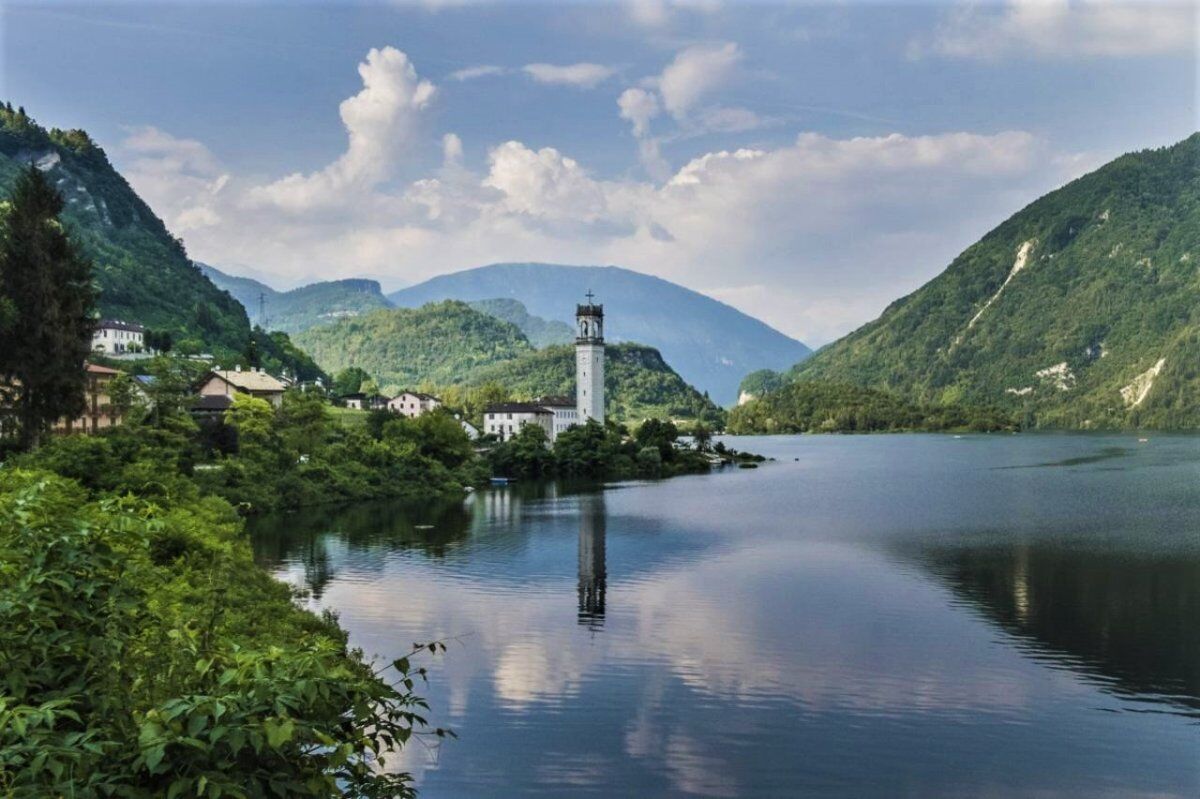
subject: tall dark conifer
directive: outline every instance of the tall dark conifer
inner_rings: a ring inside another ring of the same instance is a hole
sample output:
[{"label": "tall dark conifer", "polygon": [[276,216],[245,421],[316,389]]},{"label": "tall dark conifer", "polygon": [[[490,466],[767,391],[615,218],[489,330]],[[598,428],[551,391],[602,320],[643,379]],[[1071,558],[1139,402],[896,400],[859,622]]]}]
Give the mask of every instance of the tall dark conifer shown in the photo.
[{"label": "tall dark conifer", "polygon": [[0,216],[0,297],[7,297],[15,311],[15,318],[0,330],[0,379],[13,387],[22,447],[35,447],[42,435],[57,418],[81,415],[85,406],[85,359],[90,351],[96,290],[92,281],[92,266],[70,239],[59,218],[64,206],[63,200],[38,169],[31,165],[16,181],[7,208]]}]

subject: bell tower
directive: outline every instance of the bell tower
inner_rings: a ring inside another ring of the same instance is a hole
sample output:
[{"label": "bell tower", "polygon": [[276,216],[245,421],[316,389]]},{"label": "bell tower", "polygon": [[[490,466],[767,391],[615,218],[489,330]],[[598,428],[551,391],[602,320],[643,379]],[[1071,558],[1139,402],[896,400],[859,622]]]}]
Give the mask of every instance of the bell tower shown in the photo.
[{"label": "bell tower", "polygon": [[594,294],[589,289],[586,304],[577,304],[576,319],[576,403],[581,425],[591,418],[604,424],[604,407],[605,347],[603,335],[604,314],[602,305],[594,304]]}]

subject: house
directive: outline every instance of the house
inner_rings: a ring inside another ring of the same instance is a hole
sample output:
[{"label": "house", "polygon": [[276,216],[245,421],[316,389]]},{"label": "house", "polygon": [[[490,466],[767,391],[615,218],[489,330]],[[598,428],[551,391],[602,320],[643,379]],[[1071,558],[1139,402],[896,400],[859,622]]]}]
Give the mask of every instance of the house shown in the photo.
[{"label": "house", "polygon": [[129,353],[139,353],[145,350],[144,336],[145,330],[142,325],[118,320],[110,320],[106,319],[99,322],[93,334],[92,348],[97,354],[114,355]]},{"label": "house", "polygon": [[387,407],[394,412],[409,417],[417,417],[442,405],[442,401],[435,396],[419,392],[405,391],[388,401]]},{"label": "house", "polygon": [[212,396],[223,396],[231,398],[238,393],[246,394],[266,400],[276,407],[280,406],[286,386],[279,380],[259,368],[244,370],[238,365],[234,370],[224,370],[214,369],[207,375],[198,392],[201,397]]},{"label": "house", "polygon": [[535,424],[544,428],[548,440],[552,440],[554,433],[554,411],[533,403],[521,403],[501,403],[488,406],[484,413],[484,434],[497,436],[501,441],[507,441],[517,434],[526,424]]},{"label": "house", "polygon": [[56,433],[79,433],[92,434],[121,422],[119,414],[112,407],[109,389],[111,382],[120,372],[117,370],[87,362],[85,366],[85,410],[80,416],[72,419],[64,418],[57,420],[51,428]]},{"label": "house", "polygon": [[580,416],[576,400],[565,396],[538,397],[534,402],[553,413],[552,428],[550,439],[552,441],[556,440],[558,435],[570,427],[580,423]]},{"label": "house", "polygon": [[368,396],[362,393],[345,394],[342,398],[347,408],[362,410],[380,410],[387,409],[389,405],[389,400],[385,397],[377,395]]}]

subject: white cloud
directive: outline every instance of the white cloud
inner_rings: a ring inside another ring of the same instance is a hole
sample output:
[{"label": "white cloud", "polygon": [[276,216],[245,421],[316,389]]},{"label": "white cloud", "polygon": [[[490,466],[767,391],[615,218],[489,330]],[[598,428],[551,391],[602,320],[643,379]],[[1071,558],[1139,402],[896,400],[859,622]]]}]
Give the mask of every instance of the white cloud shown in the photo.
[{"label": "white cloud", "polygon": [[543,63],[534,63],[523,66],[523,71],[538,83],[574,86],[581,88],[592,88],[612,76],[615,71],[612,67],[594,63],[583,62],[567,65],[558,65]]},{"label": "white cloud", "polygon": [[418,79],[416,71],[406,54],[392,47],[372,48],[357,69],[363,82],[363,90],[340,104],[340,115],[349,138],[347,151],[323,170],[307,175],[295,173],[266,186],[256,188],[249,197],[254,204],[271,204],[292,212],[341,204],[344,190],[373,186],[389,178],[399,157],[413,142],[417,133],[420,112],[427,107],[437,91],[431,82]]},{"label": "white cloud", "polygon": [[644,136],[648,131],[650,121],[660,113],[661,108],[657,95],[644,89],[638,88],[628,88],[620,95],[617,101],[621,118],[628,120],[632,123],[634,136]]},{"label": "white cloud", "polygon": [[[356,139],[398,129],[410,146],[414,116],[430,95],[405,58],[383,73],[398,83],[378,98],[383,109],[403,108],[398,123],[392,109],[369,114],[355,106],[377,96],[377,77],[364,75],[368,88],[341,107],[353,141],[339,162],[311,175],[260,185],[245,176],[232,176],[200,142],[173,138],[157,129],[135,129],[118,152],[132,184],[185,240],[194,257],[219,265],[250,265],[286,286],[306,279],[369,276],[395,287],[453,270],[502,260],[621,264],[712,293],[811,343],[821,343],[864,321],[894,299],[939,272],[957,252],[1036,195],[1083,171],[1085,163],[1063,157],[1026,132],[842,138],[806,133],[779,147],[710,151],[670,171],[648,131],[659,98],[647,89],[627,90],[618,106],[634,128],[658,182],[600,178],[562,150],[509,141],[491,145],[483,173],[467,168],[461,139],[451,132],[442,136],[443,163],[422,179],[398,186],[355,171],[395,156],[379,154],[389,142],[356,143]],[[310,191],[333,191],[338,207],[263,201],[283,188],[301,196]]]},{"label": "white cloud", "polygon": [[746,131],[763,126],[763,119],[753,112],[747,109],[738,107],[714,107],[704,110],[700,115],[700,121],[705,130],[729,133]]},{"label": "white cloud", "polygon": [[1009,56],[1031,56],[1044,58],[1123,57],[1196,52],[1197,7],[1189,3],[1157,2],[1130,2],[1126,0],[1009,0],[1000,7],[973,5],[951,11],[931,37],[910,42],[909,54],[915,58],[930,54],[956,58],[993,59]]},{"label": "white cloud", "polygon": [[502,67],[493,65],[479,65],[456,70],[448,75],[448,79],[460,82],[486,77],[496,76],[506,74],[508,70]]},{"label": "white cloud", "polygon": [[637,25],[648,28],[661,28],[671,24],[679,11],[713,13],[721,7],[719,0],[626,0],[625,5],[630,19]]},{"label": "white cloud", "polygon": [[736,43],[694,45],[679,52],[656,81],[665,109],[676,118],[683,118],[705,96],[725,83],[742,57],[741,51]]}]

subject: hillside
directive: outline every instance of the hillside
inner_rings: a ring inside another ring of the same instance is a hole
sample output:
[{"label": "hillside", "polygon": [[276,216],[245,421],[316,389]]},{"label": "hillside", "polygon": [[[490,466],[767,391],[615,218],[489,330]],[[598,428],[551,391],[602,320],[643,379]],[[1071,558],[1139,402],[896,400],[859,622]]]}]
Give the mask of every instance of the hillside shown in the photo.
[{"label": "hillside", "polygon": [[1179,428],[1200,426],[1200,137],[1199,133],[1174,146],[1126,155],[1030,204],[962,253],[941,275],[908,296],[896,301],[877,319],[797,365],[787,376],[793,380],[828,379],[894,391],[919,402],[993,404],[1017,413],[1027,424],[1061,427],[1138,427]]},{"label": "hillside", "polygon": [[447,301],[413,309],[387,309],[309,329],[295,335],[295,341],[327,371],[335,374],[350,365],[366,369],[383,387],[411,388],[423,383],[448,384],[458,383],[477,369],[533,351],[532,347],[516,326],[478,312],[461,302]]},{"label": "hillside", "polygon": [[263,325],[264,320],[260,318],[260,296],[264,306],[270,329],[296,333],[318,325],[353,317],[392,306],[384,297],[378,283],[372,280],[354,279],[318,282],[287,291],[277,291],[266,284],[251,278],[229,275],[214,267],[197,263],[201,270],[216,286],[227,291],[242,305],[254,324]]},{"label": "hillside", "polygon": [[574,331],[572,326],[557,320],[549,320],[530,314],[522,302],[507,298],[498,298],[472,302],[468,303],[473,309],[516,325],[529,340],[534,347],[540,348],[557,344],[568,344],[574,340]]},{"label": "hillside", "polygon": [[[649,418],[701,419],[710,423],[721,423],[724,417],[723,411],[678,375],[654,348],[634,343],[607,345],[605,363],[606,413],[619,420],[638,420]],[[499,383],[521,397],[531,398],[540,395],[573,395],[575,388],[575,355],[573,346],[553,346],[478,370],[469,379],[470,384]]]},{"label": "hillside", "polygon": [[505,297],[521,301],[532,315],[572,324],[575,305],[590,288],[606,307],[606,338],[610,341],[637,341],[656,348],[686,381],[726,405],[736,402],[739,382],[745,374],[761,368],[784,369],[809,355],[809,348],[732,307],[668,281],[617,267],[590,267],[527,263],[490,265],[438,277],[388,296],[399,307],[416,307],[432,301],[455,299],[470,302]]},{"label": "hillside", "polygon": [[104,151],[82,130],[45,130],[22,112],[0,106],[0,197],[6,196],[20,170],[32,162],[45,172],[67,202],[63,219],[85,254],[93,261],[96,280],[100,288],[99,309],[103,316],[138,322],[154,330],[171,330],[177,343],[195,348],[241,352],[251,331],[245,312],[233,298],[212,284],[189,260],[181,244],[110,163]]}]

